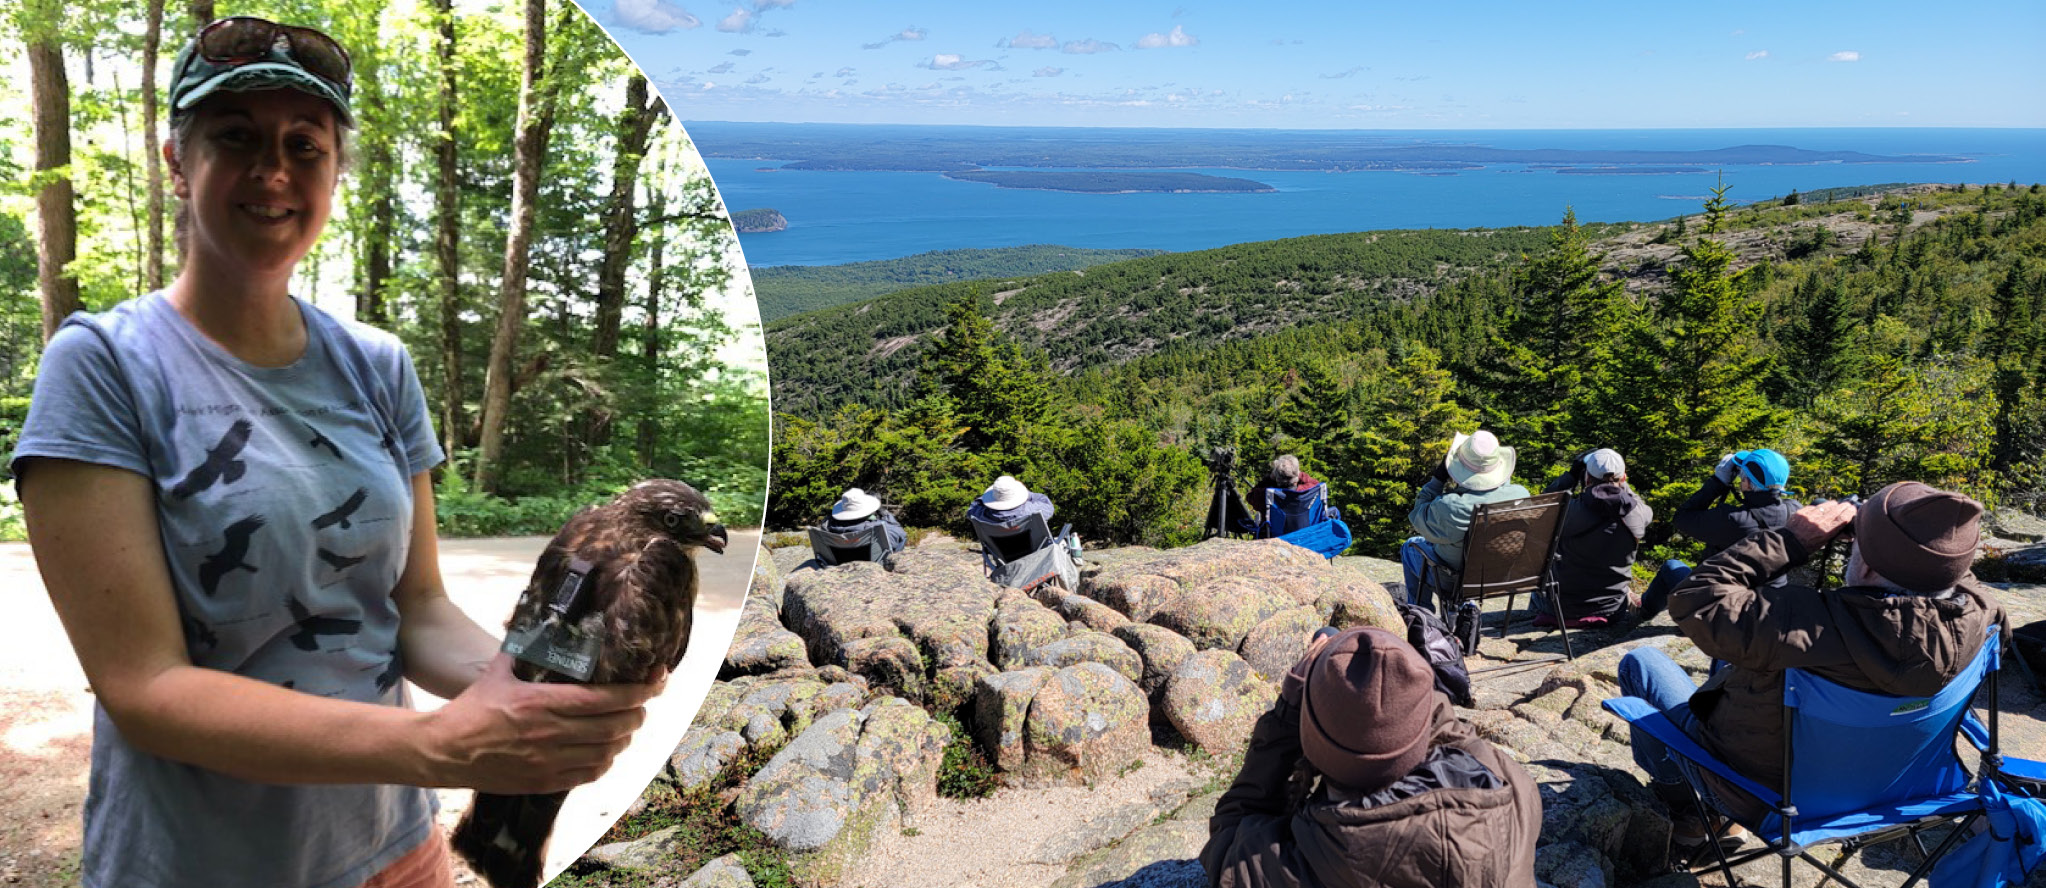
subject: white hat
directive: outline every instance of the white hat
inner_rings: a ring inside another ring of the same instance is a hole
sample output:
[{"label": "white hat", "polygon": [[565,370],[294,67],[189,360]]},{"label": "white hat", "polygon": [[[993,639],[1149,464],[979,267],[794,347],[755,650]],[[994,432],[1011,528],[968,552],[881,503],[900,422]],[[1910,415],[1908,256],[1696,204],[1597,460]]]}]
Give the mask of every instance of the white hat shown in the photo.
[{"label": "white hat", "polygon": [[1021,505],[1028,499],[1029,491],[1014,476],[1002,475],[982,495],[981,500],[990,510],[1003,511],[1015,508]]},{"label": "white hat", "polygon": [[881,504],[878,498],[857,488],[850,488],[833,505],[830,515],[834,520],[847,521],[866,517],[877,511]]},{"label": "white hat", "polygon": [[1516,461],[1516,450],[1501,445],[1490,431],[1480,430],[1472,434],[1456,433],[1443,465],[1457,485],[1476,490],[1487,490],[1496,488],[1510,480]]}]

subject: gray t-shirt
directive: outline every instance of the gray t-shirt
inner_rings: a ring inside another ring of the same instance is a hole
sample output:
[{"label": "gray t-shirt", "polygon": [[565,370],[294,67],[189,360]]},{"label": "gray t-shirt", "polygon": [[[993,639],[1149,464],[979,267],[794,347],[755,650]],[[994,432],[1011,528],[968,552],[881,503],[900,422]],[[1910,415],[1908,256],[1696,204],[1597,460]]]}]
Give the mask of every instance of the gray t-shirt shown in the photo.
[{"label": "gray t-shirt", "polygon": [[[49,343],[12,463],[18,477],[35,456],[118,466],[152,481],[163,548],[191,662],[321,696],[409,707],[397,647],[398,614],[391,593],[406,563],[413,508],[410,478],[442,461],[416,373],[397,338],[298,303],[309,334],[305,353],[289,367],[263,368],[238,360],[194,329],[161,294],[153,292],[98,315],[73,315]],[[108,888],[142,885],[271,888],[352,888],[411,849],[427,835],[435,808],[431,793],[416,787],[373,785],[276,785],[250,782],[138,751],[125,740],[104,709],[96,706],[91,775],[85,808],[84,885]]]}]

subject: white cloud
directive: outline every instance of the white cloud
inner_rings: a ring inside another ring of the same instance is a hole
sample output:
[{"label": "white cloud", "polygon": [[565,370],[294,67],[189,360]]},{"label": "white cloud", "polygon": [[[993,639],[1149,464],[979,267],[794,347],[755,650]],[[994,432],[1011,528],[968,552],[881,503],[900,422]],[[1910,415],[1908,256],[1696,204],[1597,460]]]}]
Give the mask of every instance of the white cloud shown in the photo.
[{"label": "white cloud", "polygon": [[748,56],[752,53],[751,49],[738,48],[728,51],[728,55],[739,57],[743,57]]},{"label": "white cloud", "polygon": [[1731,32],[1731,36],[1741,36],[1746,33],[1745,29],[1736,29]]},{"label": "white cloud", "polygon": [[708,73],[715,74],[723,74],[731,72],[735,67],[735,63],[727,61],[708,69]]},{"label": "white cloud", "polygon": [[793,6],[796,0],[755,0],[754,6],[756,10],[762,10],[786,8]]},{"label": "white cloud", "polygon": [[1369,71],[1370,67],[1358,65],[1360,66],[1354,66],[1343,71],[1331,74],[1324,74],[1318,75],[1324,79],[1343,79],[1348,78],[1360,73]]},{"label": "white cloud", "polygon": [[937,55],[925,66],[933,70],[967,70],[996,65],[994,60],[966,60],[959,54],[942,53]]},{"label": "white cloud", "polygon": [[1060,75],[1064,72],[1064,68],[1047,66],[1036,69],[1033,73],[1033,77],[1055,77]]},{"label": "white cloud", "polygon": [[1835,62],[1858,62],[1861,58],[1859,51],[1842,51],[1834,53],[1828,57],[1828,61]]},{"label": "white cloud", "polygon": [[629,29],[648,33],[661,34],[680,29],[692,29],[700,26],[701,21],[681,7],[667,0],[616,0],[613,9],[615,21]]},{"label": "white cloud", "polygon": [[1120,47],[1116,44],[1099,41],[1090,38],[1082,40],[1066,42],[1062,47],[1062,52],[1069,54],[1094,54],[1119,51]]},{"label": "white cloud", "polygon": [[733,12],[719,21],[716,27],[719,31],[729,33],[746,33],[753,29],[755,14],[743,8],[736,8]]},{"label": "white cloud", "polygon": [[777,28],[764,33],[763,36],[770,38],[777,38],[787,36],[787,31]]},{"label": "white cloud", "polygon": [[862,49],[878,49],[895,42],[924,40],[927,35],[926,31],[920,28],[912,26],[878,41],[871,43],[862,44]]},{"label": "white cloud", "polygon": [[1764,59],[1768,57],[1769,53],[1765,50],[1761,50],[1747,53],[1743,59],[1750,61]]},{"label": "white cloud", "polygon": [[746,80],[746,84],[759,84],[768,82],[771,79],[768,75],[764,74],[758,74]]},{"label": "white cloud", "polygon": [[1034,49],[1054,49],[1058,47],[1058,42],[1054,36],[1043,34],[1036,34],[1026,29],[1013,38],[1005,38],[997,43],[997,48]]},{"label": "white cloud", "polygon": [[1198,45],[1199,39],[1184,32],[1183,26],[1175,25],[1170,33],[1154,33],[1148,34],[1138,40],[1137,47],[1148,49],[1175,47],[1188,47]]},{"label": "white cloud", "polygon": [[852,76],[855,72],[855,68],[848,66],[842,67],[835,72],[834,76],[839,77],[845,77]]}]

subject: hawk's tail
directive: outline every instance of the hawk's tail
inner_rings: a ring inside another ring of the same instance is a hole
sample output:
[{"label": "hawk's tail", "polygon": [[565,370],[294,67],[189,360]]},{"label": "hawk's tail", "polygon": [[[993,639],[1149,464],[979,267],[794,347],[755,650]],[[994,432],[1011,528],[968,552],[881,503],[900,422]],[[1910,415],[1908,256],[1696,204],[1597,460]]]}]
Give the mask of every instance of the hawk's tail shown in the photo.
[{"label": "hawk's tail", "polygon": [[477,792],[451,835],[451,847],[493,888],[536,888],[541,880],[545,845],[567,793],[506,796]]}]

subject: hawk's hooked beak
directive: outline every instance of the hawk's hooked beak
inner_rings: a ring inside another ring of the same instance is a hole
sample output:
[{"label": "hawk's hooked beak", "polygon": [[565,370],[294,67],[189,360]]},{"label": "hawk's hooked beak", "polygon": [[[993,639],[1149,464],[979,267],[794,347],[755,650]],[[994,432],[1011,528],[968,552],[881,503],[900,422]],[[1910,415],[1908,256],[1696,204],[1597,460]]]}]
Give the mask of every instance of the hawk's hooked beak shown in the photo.
[{"label": "hawk's hooked beak", "polygon": [[712,524],[707,530],[705,546],[715,553],[722,554],[728,543],[728,534],[726,528],[720,524]]}]

